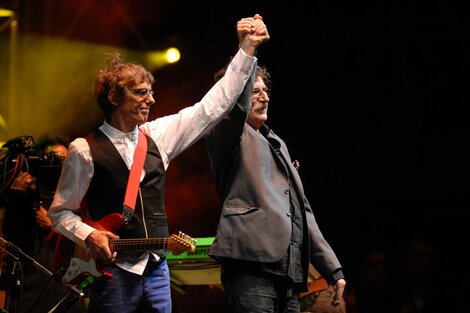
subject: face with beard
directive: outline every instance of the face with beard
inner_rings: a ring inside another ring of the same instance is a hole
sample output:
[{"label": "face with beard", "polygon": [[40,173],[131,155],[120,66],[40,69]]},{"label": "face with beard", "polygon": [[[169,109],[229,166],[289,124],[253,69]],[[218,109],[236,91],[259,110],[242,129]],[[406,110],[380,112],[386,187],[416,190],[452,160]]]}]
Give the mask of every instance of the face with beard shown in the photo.
[{"label": "face with beard", "polygon": [[270,98],[269,99],[270,89],[266,85],[262,78],[258,76],[255,80],[254,85],[252,100],[252,106],[248,116],[247,123],[255,129],[257,130],[264,124],[267,119],[267,114],[269,102]]}]

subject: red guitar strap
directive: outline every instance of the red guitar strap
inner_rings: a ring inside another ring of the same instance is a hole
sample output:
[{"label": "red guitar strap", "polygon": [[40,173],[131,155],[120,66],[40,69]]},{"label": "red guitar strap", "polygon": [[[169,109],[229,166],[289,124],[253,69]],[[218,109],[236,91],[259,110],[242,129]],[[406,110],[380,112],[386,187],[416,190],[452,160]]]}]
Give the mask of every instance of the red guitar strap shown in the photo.
[{"label": "red guitar strap", "polygon": [[138,141],[136,149],[134,156],[134,160],[131,168],[126,191],[123,207],[123,211],[122,215],[125,223],[129,222],[133,214],[136,202],[138,190],[140,183],[140,179],[145,160],[147,149],[147,139],[144,133],[139,129],[138,132]]}]

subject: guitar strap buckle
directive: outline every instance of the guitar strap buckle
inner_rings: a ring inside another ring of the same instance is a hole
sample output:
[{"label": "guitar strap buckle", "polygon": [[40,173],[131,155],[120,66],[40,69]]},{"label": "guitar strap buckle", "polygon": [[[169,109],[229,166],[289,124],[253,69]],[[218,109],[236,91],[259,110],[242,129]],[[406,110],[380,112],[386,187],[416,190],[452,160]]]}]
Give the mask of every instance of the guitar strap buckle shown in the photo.
[{"label": "guitar strap buckle", "polygon": [[124,204],[123,206],[123,210],[122,212],[124,223],[127,224],[129,223],[133,215],[134,211],[133,209]]}]

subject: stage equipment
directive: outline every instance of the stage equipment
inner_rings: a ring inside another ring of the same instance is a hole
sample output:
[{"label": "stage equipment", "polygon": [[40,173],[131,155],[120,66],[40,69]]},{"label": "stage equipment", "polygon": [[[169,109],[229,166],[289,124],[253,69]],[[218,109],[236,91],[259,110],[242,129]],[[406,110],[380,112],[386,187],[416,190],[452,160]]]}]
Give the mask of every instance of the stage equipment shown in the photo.
[{"label": "stage equipment", "polygon": [[0,196],[2,196],[3,191],[7,190],[20,172],[27,172],[36,179],[36,183],[32,185],[37,193],[37,202],[42,202],[46,204],[50,204],[60,175],[64,159],[64,157],[56,155],[54,152],[45,153],[34,150],[34,138],[30,135],[24,135],[9,140],[1,146],[0,155]]},{"label": "stage equipment", "polygon": [[168,253],[167,260],[170,270],[170,279],[173,287],[183,293],[184,293],[184,285],[210,285],[221,284],[220,277],[220,266],[217,261],[210,257],[208,255],[209,250],[215,238],[216,237],[205,237],[201,238],[194,238],[196,247],[194,252],[184,252],[178,255],[173,255],[172,253]]},{"label": "stage equipment", "polygon": [[[9,273],[12,277],[8,280],[12,283],[7,289],[7,293],[5,301],[5,308],[8,308],[8,312],[19,312],[21,300],[21,291],[23,287],[23,276],[22,269],[23,267],[22,262],[29,262],[35,266],[39,270],[49,276],[47,283],[56,280],[54,279],[62,269],[54,273],[49,270],[14,244],[6,240],[0,236],[0,249],[6,252],[13,259],[13,270]],[[86,288],[94,281],[90,281],[84,281],[77,287],[73,285],[67,285],[63,286],[69,290],[69,294],[48,312],[66,312],[79,298],[84,297]]]}]

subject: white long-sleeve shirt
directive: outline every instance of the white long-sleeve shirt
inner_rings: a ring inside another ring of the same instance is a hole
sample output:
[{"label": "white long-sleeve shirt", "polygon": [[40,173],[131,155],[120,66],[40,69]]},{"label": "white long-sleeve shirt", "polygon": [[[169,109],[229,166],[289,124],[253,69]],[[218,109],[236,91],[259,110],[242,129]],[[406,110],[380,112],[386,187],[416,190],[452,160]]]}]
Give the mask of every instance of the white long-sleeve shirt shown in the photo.
[{"label": "white long-sleeve shirt", "polygon": [[[241,48],[232,60],[223,78],[217,82],[201,100],[192,106],[186,107],[175,114],[162,117],[145,123],[139,126],[142,131],[154,140],[160,153],[166,171],[171,160],[177,156],[202,137],[228,113],[236,102],[256,65],[257,58],[248,55]],[[66,159],[65,159],[55,195],[48,214],[52,221],[55,230],[85,249],[85,239],[95,229],[82,221],[75,211],[80,208],[80,204],[86,193],[93,177],[94,169],[93,161],[88,142],[83,138],[77,138],[70,144]],[[119,152],[130,170],[133,160],[133,156],[137,145],[138,131],[137,127],[130,133],[123,133],[104,122],[100,129],[108,136]],[[116,259],[116,264],[121,267],[137,274],[142,274],[150,256],[147,252],[135,265],[121,259]],[[146,175],[143,171],[141,179]]]}]

